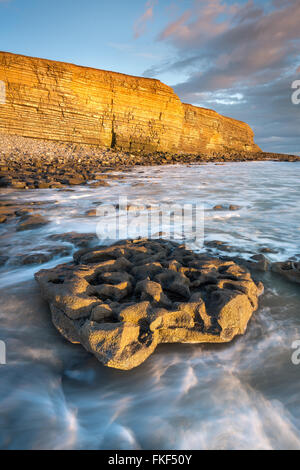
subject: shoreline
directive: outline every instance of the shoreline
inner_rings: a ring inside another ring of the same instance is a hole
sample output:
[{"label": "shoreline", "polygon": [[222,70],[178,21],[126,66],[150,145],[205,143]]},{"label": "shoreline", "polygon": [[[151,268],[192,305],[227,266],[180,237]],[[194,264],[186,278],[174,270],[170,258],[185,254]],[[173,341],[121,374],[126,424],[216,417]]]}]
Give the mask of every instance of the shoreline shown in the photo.
[{"label": "shoreline", "polygon": [[93,181],[92,186],[107,186],[106,175],[99,175],[100,171],[116,170],[138,166],[170,165],[181,164],[206,163],[242,162],[255,161],[284,161],[295,162],[300,161],[300,157],[295,155],[281,154],[266,152],[244,152],[226,151],[222,153],[200,154],[175,154],[164,152],[148,153],[141,151],[137,153],[124,152],[116,149],[67,142],[53,141],[8,135],[0,133],[0,187],[11,187],[16,189],[53,188],[83,184]]}]

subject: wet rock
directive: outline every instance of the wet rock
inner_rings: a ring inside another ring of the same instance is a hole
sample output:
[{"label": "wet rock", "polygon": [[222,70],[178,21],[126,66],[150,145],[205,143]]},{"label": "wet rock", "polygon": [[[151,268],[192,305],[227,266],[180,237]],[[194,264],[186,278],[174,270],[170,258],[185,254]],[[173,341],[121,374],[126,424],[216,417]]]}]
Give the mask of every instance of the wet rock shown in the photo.
[{"label": "wet rock", "polygon": [[225,205],[217,205],[213,207],[213,210],[216,211],[228,211],[226,210],[233,211],[237,211],[241,209],[241,206],[230,204],[229,206]]},{"label": "wet rock", "polygon": [[0,266],[4,266],[9,259],[9,257],[4,255],[0,255]]},{"label": "wet rock", "polygon": [[25,189],[26,187],[26,182],[18,181],[13,181],[12,180],[11,185],[14,189]]},{"label": "wet rock", "polygon": [[4,206],[0,207],[0,216],[2,217],[6,217],[6,219],[10,219],[15,217],[15,214],[16,206]]},{"label": "wet rock", "polygon": [[210,248],[214,248],[219,250],[222,251],[232,251],[235,249],[232,247],[226,242],[221,241],[217,240],[214,240],[212,241],[205,242],[205,245]]},{"label": "wet rock", "polygon": [[95,209],[91,209],[85,212],[85,216],[90,217],[96,217],[97,215],[97,210]]},{"label": "wet rock", "polygon": [[300,254],[296,254],[294,255],[290,258],[289,259],[288,261],[295,261],[300,262]]},{"label": "wet rock", "polygon": [[67,242],[72,244],[77,247],[86,247],[92,242],[97,239],[97,236],[93,233],[85,233],[71,232],[68,232],[60,234],[55,234],[51,235],[48,237],[50,240],[57,241],[57,240]]},{"label": "wet rock", "polygon": [[28,265],[35,264],[42,264],[47,262],[53,257],[49,254],[43,253],[35,253],[31,254],[25,255],[20,255],[20,257],[18,257],[18,261],[16,264]]},{"label": "wet rock", "polygon": [[66,180],[66,183],[70,185],[80,185],[84,183],[84,180],[82,178],[78,177],[72,177],[74,178],[70,178]]},{"label": "wet rock", "polygon": [[51,260],[57,256],[63,257],[71,255],[72,249],[70,246],[61,245],[59,246],[51,246],[41,245],[30,253],[24,254],[21,253],[16,255],[11,258],[9,264],[12,265],[28,265],[41,264],[46,263]]},{"label": "wet rock", "polygon": [[46,189],[50,188],[50,184],[46,182],[39,182],[35,184],[35,187],[41,189]]},{"label": "wet rock", "polygon": [[109,183],[108,182],[103,180],[98,180],[100,181],[96,181],[89,184],[89,186],[94,188],[101,187],[105,187],[109,186]]},{"label": "wet rock", "polygon": [[248,262],[249,269],[252,269],[260,271],[267,272],[270,268],[271,263],[270,262],[263,254],[258,254],[253,256],[252,256]]},{"label": "wet rock", "polygon": [[26,216],[22,222],[21,222],[17,228],[17,231],[22,231],[36,229],[41,227],[49,223],[49,220],[42,216],[38,214],[27,217]]},{"label": "wet rock", "polygon": [[271,270],[276,273],[280,274],[288,280],[292,282],[300,283],[300,262],[298,262],[289,260],[285,262],[277,262],[272,264],[271,266]]},{"label": "wet rock", "polygon": [[48,270],[42,270],[35,275],[43,296],[50,304],[53,323],[65,338],[72,342],[79,342],[101,362],[107,366],[126,370],[137,366],[147,359],[159,343],[166,342],[198,343],[207,342],[228,342],[236,335],[244,333],[251,315],[258,308],[258,297],[263,291],[263,285],[254,283],[248,270],[231,261],[226,261],[203,254],[197,254],[172,241],[139,239],[122,241],[108,247],[96,247],[92,249],[81,250],[74,255],[74,263],[64,264]]},{"label": "wet rock", "polygon": [[65,257],[70,255],[72,251],[72,249],[70,246],[62,245],[58,245],[56,246],[44,248],[50,253],[52,257],[58,256]]},{"label": "wet rock", "polygon": [[[8,176],[2,176],[4,177],[0,177],[0,187],[6,187],[10,185],[12,180],[12,178]],[[5,171],[8,171],[8,167],[7,170]]]},{"label": "wet rock", "polygon": [[260,249],[260,253],[262,253],[277,254],[278,252],[278,251],[269,247],[263,247]]},{"label": "wet rock", "polygon": [[15,211],[15,215],[18,217],[22,217],[26,216],[25,217],[33,213],[34,211],[34,209],[32,208],[21,208]]},{"label": "wet rock", "polygon": [[262,254],[255,254],[257,255],[253,255],[250,259],[246,259],[241,257],[222,257],[222,258],[227,260],[231,260],[240,265],[243,266],[252,272],[252,271],[256,272],[257,271],[265,272],[269,271],[271,266],[271,262]]}]

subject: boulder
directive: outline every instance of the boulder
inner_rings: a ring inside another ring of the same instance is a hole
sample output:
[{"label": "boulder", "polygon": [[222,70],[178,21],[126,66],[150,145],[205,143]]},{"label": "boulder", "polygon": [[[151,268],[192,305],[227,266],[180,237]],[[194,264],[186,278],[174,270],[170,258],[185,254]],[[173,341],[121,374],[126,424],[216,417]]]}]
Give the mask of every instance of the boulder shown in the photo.
[{"label": "boulder", "polygon": [[300,283],[300,262],[295,261],[291,260],[289,260],[285,262],[277,262],[272,264],[271,266],[271,270],[276,273],[280,274],[288,280],[292,282]]},{"label": "boulder", "polygon": [[81,247],[83,248],[88,246],[91,242],[95,241],[97,237],[94,233],[85,233],[71,232],[67,232],[65,233],[53,234],[48,237],[50,240],[57,241],[61,241],[70,243],[77,247]]},{"label": "boulder", "polygon": [[263,285],[254,282],[246,267],[242,267],[229,260],[225,261],[202,254],[198,254],[172,241],[139,239],[122,241],[108,247],[97,247],[79,251],[74,254],[74,262],[60,265],[52,269],[38,271],[35,276],[43,296],[49,303],[54,325],[67,340],[74,343],[81,343],[85,349],[95,355],[98,360],[109,367],[127,370],[139,365],[149,357],[159,343],[222,343],[231,341],[236,335],[244,334],[251,315],[258,307],[258,297],[263,293]]},{"label": "boulder", "polygon": [[16,231],[22,231],[36,229],[41,227],[49,223],[49,220],[42,216],[38,214],[30,216],[25,216],[18,226]]}]

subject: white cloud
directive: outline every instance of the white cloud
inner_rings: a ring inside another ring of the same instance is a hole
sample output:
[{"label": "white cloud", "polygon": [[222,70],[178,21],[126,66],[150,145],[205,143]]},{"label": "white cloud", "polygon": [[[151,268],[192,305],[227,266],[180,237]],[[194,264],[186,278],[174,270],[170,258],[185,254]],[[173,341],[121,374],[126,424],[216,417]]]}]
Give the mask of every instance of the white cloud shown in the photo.
[{"label": "white cloud", "polygon": [[153,20],[154,14],[154,8],[157,3],[157,0],[148,0],[145,7],[145,11],[141,17],[137,19],[134,25],[134,37],[137,38],[144,34],[147,28],[147,25],[149,21]]}]

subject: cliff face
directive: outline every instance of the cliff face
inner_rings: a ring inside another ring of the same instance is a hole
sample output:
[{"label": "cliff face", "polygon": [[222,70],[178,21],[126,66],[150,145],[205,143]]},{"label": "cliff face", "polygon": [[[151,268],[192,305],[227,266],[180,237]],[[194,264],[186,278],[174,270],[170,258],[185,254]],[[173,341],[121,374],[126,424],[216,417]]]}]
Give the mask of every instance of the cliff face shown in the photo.
[{"label": "cliff face", "polygon": [[254,143],[252,130],[247,124],[222,116],[213,111],[183,104],[171,88],[157,80],[131,76],[42,59],[27,57],[4,52],[0,52],[0,80],[5,83],[6,93],[6,103],[0,105],[0,132],[28,137],[84,143],[118,148],[131,151],[139,150],[195,153],[226,149],[256,151],[260,150]]},{"label": "cliff face", "polygon": [[180,142],[180,147],[185,149],[186,152],[193,153],[215,151],[221,151],[225,149],[232,149],[248,151],[256,151],[261,150],[254,143],[254,133],[248,124],[223,116],[212,110],[193,106],[188,104],[183,104],[184,112],[184,119]]}]

